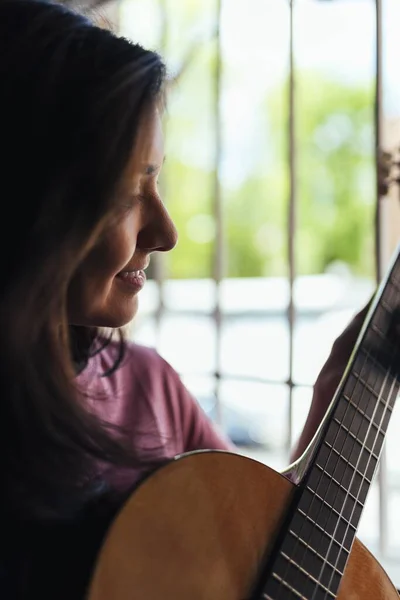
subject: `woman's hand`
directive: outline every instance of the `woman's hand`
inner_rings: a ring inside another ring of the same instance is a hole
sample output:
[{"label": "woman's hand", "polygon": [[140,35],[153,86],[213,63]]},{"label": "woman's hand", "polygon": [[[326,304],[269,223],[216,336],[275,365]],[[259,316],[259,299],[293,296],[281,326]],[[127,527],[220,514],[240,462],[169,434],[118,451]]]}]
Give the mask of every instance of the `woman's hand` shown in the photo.
[{"label": "woman's hand", "polygon": [[293,461],[300,457],[313,437],[330,404],[333,396],[339,384],[345,369],[347,365],[370,306],[372,298],[365,307],[358,313],[355,316],[339,337],[334,342],[330,355],[321,370],[314,385],[313,396],[310,410],[305,425],[298,441],[291,455],[291,460]]}]

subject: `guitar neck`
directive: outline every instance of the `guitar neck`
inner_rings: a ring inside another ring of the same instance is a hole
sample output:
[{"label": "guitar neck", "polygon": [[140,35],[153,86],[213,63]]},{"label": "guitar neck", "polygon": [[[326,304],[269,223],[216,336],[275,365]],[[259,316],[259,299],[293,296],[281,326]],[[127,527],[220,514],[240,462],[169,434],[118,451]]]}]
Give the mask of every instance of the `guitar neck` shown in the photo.
[{"label": "guitar neck", "polygon": [[399,388],[400,351],[393,332],[397,323],[400,306],[400,253],[397,257],[377,293],[343,378],[316,439],[301,461],[306,467],[283,532],[267,569],[269,573],[267,583],[256,596],[263,598],[335,598],[354,539],[368,492],[375,474]]}]

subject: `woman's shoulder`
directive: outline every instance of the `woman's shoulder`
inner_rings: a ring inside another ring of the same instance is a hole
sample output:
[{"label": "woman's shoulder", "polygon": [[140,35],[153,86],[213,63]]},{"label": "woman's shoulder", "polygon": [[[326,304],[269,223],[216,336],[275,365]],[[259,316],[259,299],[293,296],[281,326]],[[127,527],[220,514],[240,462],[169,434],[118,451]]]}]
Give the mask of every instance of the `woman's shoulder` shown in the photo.
[{"label": "woman's shoulder", "polygon": [[[143,376],[151,374],[153,378],[157,373],[166,376],[174,376],[175,372],[173,368],[158,352],[154,347],[142,345],[125,339],[124,343],[122,360],[111,376],[119,376],[128,372]],[[120,342],[111,341],[99,354],[98,368],[103,370],[104,372],[113,368],[121,353]]]},{"label": "woman's shoulder", "polygon": [[[125,423],[131,419],[134,427],[142,431],[156,431],[159,439],[165,446],[165,455],[172,456],[185,451],[208,448],[231,450],[232,446],[225,436],[215,428],[183,383],[174,368],[153,348],[130,342],[126,342],[124,357],[120,365],[110,376],[99,378],[107,397],[113,401],[105,404],[113,422]],[[112,343],[102,351],[102,362],[101,371],[112,366],[118,356],[118,343]]]},{"label": "woman's shoulder", "polygon": [[78,379],[78,384],[84,387],[86,391],[99,392],[109,396],[131,398],[133,394],[140,404],[145,400],[153,405],[167,402],[180,395],[183,385],[178,374],[170,364],[152,347],[125,340],[122,356],[120,342],[114,340],[108,344],[97,354],[91,358],[87,366]]}]

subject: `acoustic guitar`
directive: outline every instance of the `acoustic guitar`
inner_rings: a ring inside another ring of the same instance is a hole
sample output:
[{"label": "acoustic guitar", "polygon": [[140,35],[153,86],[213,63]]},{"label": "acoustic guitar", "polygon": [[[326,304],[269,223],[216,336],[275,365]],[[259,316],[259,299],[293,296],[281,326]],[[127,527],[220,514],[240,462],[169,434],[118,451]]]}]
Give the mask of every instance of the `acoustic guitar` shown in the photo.
[{"label": "acoustic guitar", "polygon": [[330,600],[394,600],[399,598],[397,591],[380,565],[356,537],[357,528],[370,487],[375,475],[390,419],[399,390],[400,370],[400,349],[395,334],[400,306],[400,247],[375,296],[346,370],[328,411],[309,447],[285,476],[252,459],[222,451],[201,451],[183,455],[157,470],[140,485],[127,501],[110,527],[96,564],[88,593],[88,600]]}]

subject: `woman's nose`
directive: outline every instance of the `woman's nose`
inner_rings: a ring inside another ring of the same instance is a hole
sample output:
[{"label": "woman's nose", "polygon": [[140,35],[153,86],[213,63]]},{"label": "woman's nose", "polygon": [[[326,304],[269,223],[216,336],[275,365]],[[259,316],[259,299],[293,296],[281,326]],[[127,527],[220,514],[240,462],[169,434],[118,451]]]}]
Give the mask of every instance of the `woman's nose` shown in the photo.
[{"label": "woman's nose", "polygon": [[148,214],[144,225],[138,235],[137,242],[137,246],[147,252],[167,252],[174,248],[178,240],[178,236],[176,228],[166,208],[159,197],[154,202],[153,206],[149,207],[150,214]]}]

